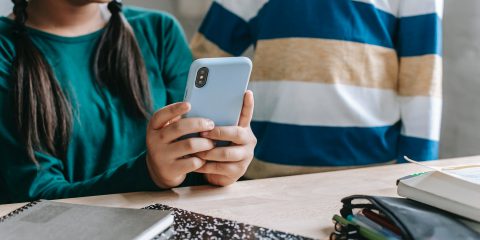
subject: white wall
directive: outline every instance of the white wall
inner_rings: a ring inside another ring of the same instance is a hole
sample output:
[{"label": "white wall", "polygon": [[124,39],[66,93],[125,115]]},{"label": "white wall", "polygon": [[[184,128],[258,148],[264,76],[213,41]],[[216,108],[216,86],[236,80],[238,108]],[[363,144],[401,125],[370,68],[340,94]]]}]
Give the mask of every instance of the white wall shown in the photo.
[{"label": "white wall", "polygon": [[441,154],[442,157],[450,157],[480,154],[480,43],[480,1],[476,0],[445,0],[445,6],[444,29],[444,59],[445,63],[444,76],[444,112],[443,116]]},{"label": "white wall", "polygon": [[[450,157],[480,154],[480,93],[480,48],[480,0],[445,0],[444,35],[444,58],[445,62],[444,77],[444,107],[442,129],[441,157]],[[168,11],[176,15],[184,26],[189,37],[191,37],[201,21],[201,17],[191,18],[185,17],[180,14],[179,1],[185,1],[186,5],[194,7],[200,0],[123,0],[127,4],[131,4]],[[11,10],[10,0],[0,0],[0,14],[5,14]]]},{"label": "white wall", "polygon": [[0,0],[0,16],[5,15],[11,12],[12,4],[11,6],[11,1],[9,0]]}]

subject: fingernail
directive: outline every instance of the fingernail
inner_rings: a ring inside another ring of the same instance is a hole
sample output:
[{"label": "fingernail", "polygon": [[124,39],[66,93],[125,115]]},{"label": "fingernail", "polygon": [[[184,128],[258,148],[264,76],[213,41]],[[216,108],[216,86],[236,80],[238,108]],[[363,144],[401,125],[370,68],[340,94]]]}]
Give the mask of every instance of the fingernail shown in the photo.
[{"label": "fingernail", "polygon": [[188,103],[185,103],[181,104],[180,108],[183,110],[189,109],[187,108],[189,107]]},{"label": "fingernail", "polygon": [[209,120],[207,124],[208,128],[209,129],[213,129],[215,126],[214,122],[210,120]]}]

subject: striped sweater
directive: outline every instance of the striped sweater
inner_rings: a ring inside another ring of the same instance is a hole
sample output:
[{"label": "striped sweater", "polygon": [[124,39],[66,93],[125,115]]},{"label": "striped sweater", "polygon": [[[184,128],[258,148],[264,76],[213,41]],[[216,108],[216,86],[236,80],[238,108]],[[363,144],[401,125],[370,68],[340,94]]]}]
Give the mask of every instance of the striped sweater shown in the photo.
[{"label": "striped sweater", "polygon": [[258,139],[258,145],[255,151],[255,159],[247,173],[246,177],[257,178],[321,171],[333,168],[387,163],[396,160],[402,162],[402,156],[406,155],[419,160],[432,160],[438,158],[438,145],[441,115],[442,69],[442,28],[443,0],[217,0],[212,5],[198,32],[190,44],[196,57],[232,56],[242,55],[250,46],[254,46],[254,67],[250,88],[255,93],[256,105],[252,127]]}]

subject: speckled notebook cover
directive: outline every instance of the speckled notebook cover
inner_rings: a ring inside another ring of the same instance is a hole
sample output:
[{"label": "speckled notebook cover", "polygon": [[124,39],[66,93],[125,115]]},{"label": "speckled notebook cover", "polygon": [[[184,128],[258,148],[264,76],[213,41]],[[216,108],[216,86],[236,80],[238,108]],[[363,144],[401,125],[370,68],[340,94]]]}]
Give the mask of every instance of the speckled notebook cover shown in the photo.
[{"label": "speckled notebook cover", "polygon": [[161,204],[157,204],[146,207],[146,209],[165,210],[169,210],[173,211],[174,217],[174,230],[175,232],[172,239],[249,239],[287,239],[302,240],[311,239],[301,236],[282,232],[229,220],[209,216],[167,206]]}]

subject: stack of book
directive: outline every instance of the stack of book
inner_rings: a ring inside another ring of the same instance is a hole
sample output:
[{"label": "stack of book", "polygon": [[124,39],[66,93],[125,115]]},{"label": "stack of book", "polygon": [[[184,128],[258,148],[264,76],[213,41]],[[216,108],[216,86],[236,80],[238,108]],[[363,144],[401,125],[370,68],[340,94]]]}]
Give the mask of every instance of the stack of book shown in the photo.
[{"label": "stack of book", "polygon": [[407,161],[427,167],[430,171],[411,175],[400,179],[397,182],[398,195],[450,212],[474,221],[480,222],[480,165],[457,166],[444,168],[432,167],[406,158]]}]

